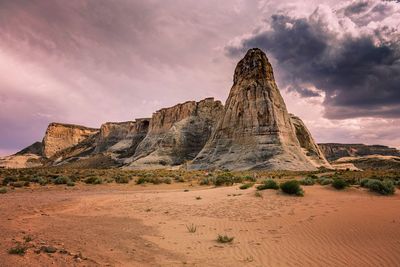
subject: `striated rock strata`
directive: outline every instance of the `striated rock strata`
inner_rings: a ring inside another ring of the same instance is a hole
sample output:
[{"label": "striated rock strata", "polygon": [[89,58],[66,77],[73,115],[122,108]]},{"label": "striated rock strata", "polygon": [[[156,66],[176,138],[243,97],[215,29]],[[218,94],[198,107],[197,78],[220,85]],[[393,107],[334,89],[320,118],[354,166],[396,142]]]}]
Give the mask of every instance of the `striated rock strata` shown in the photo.
[{"label": "striated rock strata", "polygon": [[129,161],[131,162],[129,166],[132,168],[139,168],[154,167],[179,165],[194,158],[203,147],[210,135],[217,119],[221,114],[223,107],[220,101],[216,101],[212,98],[208,98],[199,102],[191,101],[176,105],[172,107],[162,109],[154,113],[151,120],[148,133],[144,139],[138,146],[134,155]]},{"label": "striated rock strata", "polygon": [[[233,84],[223,112],[210,138],[205,146],[193,161],[191,168],[196,169],[222,168],[239,170],[258,169],[312,170],[322,165],[318,161],[309,158],[305,153],[298,140],[294,126],[275,82],[272,68],[265,54],[259,49],[251,49],[238,64],[235,70]],[[307,142],[314,142],[309,137]]]}]

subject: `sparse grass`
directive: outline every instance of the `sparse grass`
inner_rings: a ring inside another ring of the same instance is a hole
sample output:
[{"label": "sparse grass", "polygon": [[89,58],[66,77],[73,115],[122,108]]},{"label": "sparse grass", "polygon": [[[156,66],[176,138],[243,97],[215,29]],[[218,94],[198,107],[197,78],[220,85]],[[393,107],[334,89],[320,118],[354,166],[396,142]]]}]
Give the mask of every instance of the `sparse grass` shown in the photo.
[{"label": "sparse grass", "polygon": [[264,180],[262,184],[258,186],[257,187],[258,190],[264,190],[269,189],[278,190],[279,188],[278,184],[272,179],[268,179]]},{"label": "sparse grass", "polygon": [[222,243],[232,243],[234,239],[234,237],[230,237],[226,235],[221,235],[219,234],[217,238],[217,242]]},{"label": "sparse grass", "polygon": [[242,185],[239,187],[242,191],[243,190],[250,188],[255,184],[253,183],[246,183]]},{"label": "sparse grass", "polygon": [[121,184],[125,184],[129,183],[130,179],[128,177],[119,175],[114,177],[115,182]]},{"label": "sparse grass", "polygon": [[304,196],[304,192],[301,187],[299,182],[296,180],[290,180],[280,184],[280,187],[282,191],[283,192],[290,195],[303,196]]},{"label": "sparse grass", "polygon": [[22,256],[25,255],[25,254],[27,250],[27,246],[20,244],[18,244],[18,245],[14,247],[9,249],[8,252],[9,254],[18,255]]},{"label": "sparse grass", "polygon": [[192,223],[193,224],[187,225],[186,226],[186,227],[189,233],[195,233],[197,231],[197,227],[196,225]]},{"label": "sparse grass", "polygon": [[333,187],[338,190],[342,190],[346,188],[348,185],[346,181],[340,178],[335,178],[334,180],[333,178],[332,187]]}]

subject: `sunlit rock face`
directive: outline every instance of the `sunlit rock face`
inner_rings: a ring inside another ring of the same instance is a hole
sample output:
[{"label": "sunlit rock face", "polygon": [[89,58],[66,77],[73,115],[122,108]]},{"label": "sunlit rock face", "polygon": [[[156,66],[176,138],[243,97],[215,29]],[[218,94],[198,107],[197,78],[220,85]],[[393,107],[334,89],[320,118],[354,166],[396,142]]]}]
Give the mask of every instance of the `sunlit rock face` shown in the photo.
[{"label": "sunlit rock face", "polygon": [[206,145],[193,161],[191,168],[198,169],[223,168],[233,170],[264,169],[309,170],[314,170],[321,164],[309,158],[300,144],[295,129],[275,81],[272,67],[265,54],[259,48],[249,50],[245,56],[237,65],[235,70],[233,84],[222,115],[217,124],[214,131]]}]

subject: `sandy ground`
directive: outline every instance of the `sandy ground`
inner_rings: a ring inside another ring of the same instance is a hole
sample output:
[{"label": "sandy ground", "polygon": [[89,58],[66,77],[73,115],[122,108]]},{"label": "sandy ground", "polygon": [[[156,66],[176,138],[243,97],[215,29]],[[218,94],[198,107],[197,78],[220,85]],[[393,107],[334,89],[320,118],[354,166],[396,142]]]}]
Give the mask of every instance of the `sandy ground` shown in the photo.
[{"label": "sandy ground", "polygon": [[[348,189],[342,192],[319,186],[305,187],[305,197],[290,197],[274,191],[262,191],[262,197],[255,197],[255,189],[239,190],[237,186],[217,188],[191,187],[182,184],[137,186],[137,185],[118,185],[80,186],[73,188],[54,186],[50,188],[20,189],[0,195],[0,266],[400,266],[400,192],[390,197],[379,196],[361,189]],[[29,244],[30,248],[24,256],[10,255],[6,251],[29,235],[33,239]],[[64,249],[64,253],[34,253],[43,245]],[[220,244],[215,241],[218,234],[226,234],[235,238],[232,244]],[[198,227],[196,233],[189,233],[186,226],[193,223]],[[184,188],[188,188],[190,192],[184,192]]]}]

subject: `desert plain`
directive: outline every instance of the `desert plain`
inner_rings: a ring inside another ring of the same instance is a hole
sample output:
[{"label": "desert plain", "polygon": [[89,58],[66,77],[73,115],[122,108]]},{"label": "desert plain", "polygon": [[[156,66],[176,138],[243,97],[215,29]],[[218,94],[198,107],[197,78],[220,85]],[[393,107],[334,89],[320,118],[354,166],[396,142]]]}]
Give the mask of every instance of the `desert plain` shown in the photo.
[{"label": "desert plain", "polygon": [[[103,179],[101,184],[89,184],[77,181],[74,186],[30,183],[26,186],[13,188],[8,185],[6,194],[0,194],[0,266],[9,266],[398,266],[400,262],[400,196],[397,190],[393,195],[384,196],[363,188],[356,183],[342,190],[337,190],[329,185],[302,186],[305,196],[290,196],[279,190],[257,190],[256,186],[266,177],[272,177],[279,183],[289,178],[299,179],[307,173],[283,173],[278,174],[252,173],[257,179],[249,189],[239,189],[245,182],[219,186],[203,184],[201,176],[209,177],[207,173],[179,173],[167,183],[140,182],[140,177],[133,177],[131,173],[118,170],[119,175],[130,177],[127,183],[117,183]],[[315,180],[326,175],[340,175],[357,180],[361,172],[342,171],[341,173],[315,173]],[[23,255],[11,254],[10,249],[23,246],[26,250]],[[218,235],[234,238],[231,242],[221,243],[217,241]],[[168,173],[172,178],[174,170]],[[110,174],[104,171],[105,176]]]}]

